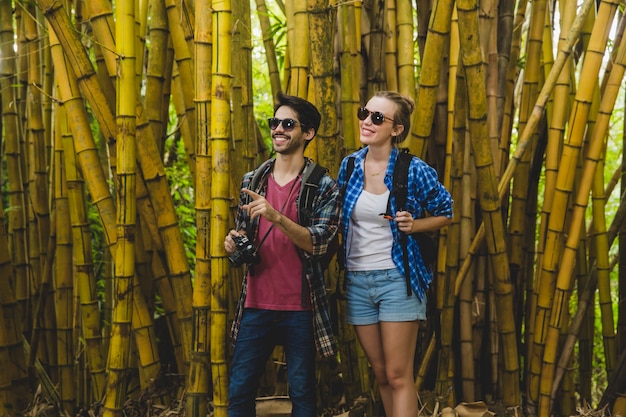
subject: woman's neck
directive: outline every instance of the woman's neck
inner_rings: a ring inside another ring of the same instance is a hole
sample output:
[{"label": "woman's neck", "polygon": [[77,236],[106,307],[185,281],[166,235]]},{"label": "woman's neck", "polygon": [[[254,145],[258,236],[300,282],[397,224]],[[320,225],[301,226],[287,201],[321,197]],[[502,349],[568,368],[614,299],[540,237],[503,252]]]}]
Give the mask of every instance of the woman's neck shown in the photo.
[{"label": "woman's neck", "polygon": [[392,150],[392,146],[386,146],[388,145],[380,146],[376,146],[368,145],[368,151],[366,157],[369,161],[374,162],[387,162],[389,159]]}]

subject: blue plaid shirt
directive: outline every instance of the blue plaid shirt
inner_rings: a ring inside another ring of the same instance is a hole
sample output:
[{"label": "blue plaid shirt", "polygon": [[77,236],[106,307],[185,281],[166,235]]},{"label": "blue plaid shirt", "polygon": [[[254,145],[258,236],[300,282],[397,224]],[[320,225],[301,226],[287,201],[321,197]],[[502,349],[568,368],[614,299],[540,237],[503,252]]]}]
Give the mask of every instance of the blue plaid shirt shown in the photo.
[{"label": "blue plaid shirt", "polygon": [[[407,207],[397,208],[395,199],[391,197],[390,206],[392,215],[403,209],[410,212],[414,218],[422,218],[425,210],[433,216],[445,216],[452,219],[453,212],[452,208],[453,204],[451,196],[444,186],[438,180],[437,172],[422,160],[414,156],[409,167],[408,180]],[[338,178],[339,187],[343,189],[346,183],[341,220],[341,231],[344,238],[348,235],[350,224],[350,217],[364,186],[364,171],[363,167],[368,148],[364,147],[343,159]],[[432,280],[432,273],[422,259],[417,242],[410,237],[407,241],[409,259],[411,287],[418,298],[423,299],[425,292]],[[394,221],[390,222],[393,238],[393,243],[391,256],[396,267],[405,275],[401,242],[401,232]],[[398,149],[394,147],[391,152],[384,180],[385,185],[391,191],[393,180],[393,173],[399,153]],[[355,157],[354,169],[350,179],[346,179],[347,163],[349,157]]]},{"label": "blue plaid shirt", "polygon": [[[333,332],[329,306],[322,268],[319,261],[321,256],[325,254],[333,238],[338,231],[340,204],[340,190],[332,178],[327,173],[321,180],[315,197],[310,224],[304,225],[310,232],[313,245],[313,254],[301,250],[303,257],[303,268],[308,283],[313,314],[313,326],[317,351],[323,358],[335,355],[337,348]],[[250,230],[248,235],[254,242],[258,238],[259,222],[258,217],[250,223],[250,219],[246,211],[241,209],[242,205],[248,203],[249,199],[248,195],[242,192],[240,196],[236,222],[236,230]],[[236,341],[247,295],[247,284],[248,274],[246,270],[242,285],[242,291],[236,308],[235,319],[232,324],[231,333],[233,345]],[[273,162],[267,166],[260,178],[258,188],[254,191],[265,197],[267,190],[267,179],[273,167]],[[241,188],[248,188],[254,172],[247,172],[243,178]],[[312,160],[306,159],[306,165],[310,164]]]}]

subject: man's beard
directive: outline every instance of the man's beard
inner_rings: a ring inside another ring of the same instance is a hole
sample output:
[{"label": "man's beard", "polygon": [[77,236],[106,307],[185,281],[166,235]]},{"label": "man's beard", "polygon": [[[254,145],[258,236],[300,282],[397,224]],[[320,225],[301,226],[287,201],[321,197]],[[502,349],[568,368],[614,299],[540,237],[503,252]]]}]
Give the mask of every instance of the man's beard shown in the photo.
[{"label": "man's beard", "polygon": [[274,150],[275,152],[280,154],[287,155],[295,153],[299,150],[300,146],[299,147],[300,143],[297,140],[293,138],[288,138],[284,144],[283,144],[278,148],[274,146]]}]

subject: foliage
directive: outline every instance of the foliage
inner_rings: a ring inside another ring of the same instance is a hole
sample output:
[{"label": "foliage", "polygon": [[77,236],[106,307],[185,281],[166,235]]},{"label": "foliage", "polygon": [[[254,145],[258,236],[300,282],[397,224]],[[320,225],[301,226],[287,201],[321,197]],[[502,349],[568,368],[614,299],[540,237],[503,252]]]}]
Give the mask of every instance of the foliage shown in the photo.
[{"label": "foliage", "polygon": [[[253,26],[253,38],[252,58],[253,66],[252,70],[253,80],[254,108],[255,118],[265,140],[266,146],[270,149],[271,141],[269,128],[266,119],[273,116],[273,101],[268,72],[266,57],[263,45],[263,39],[259,25],[257,13],[253,13],[254,17],[252,20]],[[271,34],[275,44],[279,70],[284,68],[286,48],[286,24],[285,19],[280,17],[278,9],[275,3],[271,1],[267,3],[269,17],[272,24]]]},{"label": "foliage", "polygon": [[196,233],[194,188],[193,184],[193,180],[187,160],[184,144],[179,135],[169,135],[165,143],[166,151],[164,157],[166,162],[165,169],[171,193],[182,234],[186,252],[192,274],[195,268],[195,255]]}]

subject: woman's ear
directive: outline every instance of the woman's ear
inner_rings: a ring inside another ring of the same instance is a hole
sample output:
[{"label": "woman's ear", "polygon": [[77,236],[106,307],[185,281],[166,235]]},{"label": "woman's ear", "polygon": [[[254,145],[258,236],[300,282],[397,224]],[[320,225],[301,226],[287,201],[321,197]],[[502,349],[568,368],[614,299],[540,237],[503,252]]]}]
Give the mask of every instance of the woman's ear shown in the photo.
[{"label": "woman's ear", "polygon": [[397,124],[392,131],[392,134],[391,134],[394,138],[400,135],[404,130],[404,125]]}]

